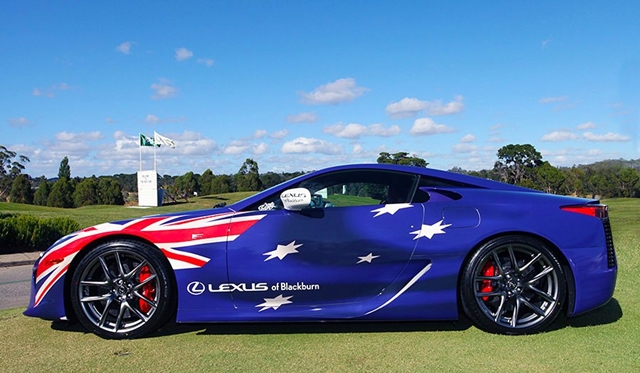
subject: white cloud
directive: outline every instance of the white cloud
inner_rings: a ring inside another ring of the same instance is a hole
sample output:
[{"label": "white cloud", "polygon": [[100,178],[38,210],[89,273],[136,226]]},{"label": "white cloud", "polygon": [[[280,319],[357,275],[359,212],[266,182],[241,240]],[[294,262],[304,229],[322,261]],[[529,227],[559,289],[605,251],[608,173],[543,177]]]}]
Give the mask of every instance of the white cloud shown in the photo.
[{"label": "white cloud", "polygon": [[410,98],[406,97],[398,102],[392,103],[388,105],[385,109],[386,113],[391,117],[396,118],[415,117],[422,111],[426,108],[426,101],[422,101],[415,98]]},{"label": "white cloud", "polygon": [[342,124],[335,124],[327,126],[323,129],[323,132],[342,138],[356,139],[362,136],[373,136],[390,137],[399,134],[401,131],[400,127],[396,125],[386,128],[381,124],[378,123],[367,126],[356,123],[351,123],[346,126]]},{"label": "white cloud", "polygon": [[475,145],[468,143],[457,143],[452,146],[452,151],[455,153],[471,153],[477,151],[478,147]]},{"label": "white cloud", "polygon": [[468,134],[461,138],[460,142],[463,143],[475,142],[477,137],[471,134]]},{"label": "white cloud", "polygon": [[454,132],[454,129],[448,126],[443,124],[439,124],[430,118],[418,118],[414,123],[410,131],[411,135],[430,135]]},{"label": "white cloud", "polygon": [[401,129],[398,125],[394,125],[390,127],[386,128],[380,123],[369,125],[368,130],[368,134],[375,136],[388,137],[397,135],[401,133]]},{"label": "white cloud", "polygon": [[591,132],[586,132],[583,134],[583,138],[588,141],[601,142],[622,142],[631,141],[631,137],[609,132],[603,135],[597,135]]},{"label": "white cloud", "polygon": [[136,43],[129,41],[122,43],[115,48],[115,50],[124,54],[130,54],[132,46]]},{"label": "white cloud", "polygon": [[428,101],[424,101],[414,98],[404,98],[398,102],[389,104],[385,109],[388,115],[394,118],[399,118],[414,117],[423,111],[429,115],[437,116],[452,115],[462,112],[464,109],[463,97],[459,95],[452,101],[443,105],[442,100]]},{"label": "white cloud", "polygon": [[185,155],[206,157],[210,156],[213,152],[217,151],[218,147],[215,141],[199,133],[191,131],[185,131],[181,134],[172,134],[168,136],[176,142],[176,149],[171,149],[177,151],[178,154]]},{"label": "white cloud", "polygon": [[241,154],[245,152],[249,149],[249,145],[243,144],[231,144],[229,145],[223,149],[223,153],[229,155],[236,155]]},{"label": "white cloud", "polygon": [[35,96],[45,96],[51,98],[55,97],[58,91],[63,91],[71,89],[71,87],[66,83],[57,83],[59,84],[55,84],[50,87],[46,89],[44,89],[37,87],[32,91],[32,95]]},{"label": "white cloud", "polygon": [[579,125],[577,126],[578,130],[594,129],[596,126],[596,124],[592,122],[586,122]]},{"label": "white cloud", "polygon": [[126,132],[122,131],[115,131],[112,137],[116,140],[115,147],[115,151],[123,151],[125,148],[130,147],[135,144],[135,145],[139,146],[139,136],[129,136]]},{"label": "white cloud", "polygon": [[281,139],[287,136],[289,132],[285,129],[278,131],[271,134],[270,137],[274,139]]},{"label": "white cloud", "polygon": [[590,156],[599,156],[603,154],[603,151],[599,149],[591,149],[587,151],[587,154]]},{"label": "white cloud", "polygon": [[342,152],[342,148],[338,145],[333,144],[325,141],[313,138],[298,137],[298,138],[287,142],[282,146],[281,151],[284,153],[295,153],[299,154],[312,153],[317,153],[331,155],[339,154]]},{"label": "white cloud", "polygon": [[287,116],[286,121],[289,123],[316,123],[318,119],[318,116],[313,112],[304,112],[295,115],[291,115]]},{"label": "white cloud", "polygon": [[543,135],[541,139],[542,141],[551,142],[557,142],[570,140],[574,140],[579,138],[579,136],[569,131],[553,131],[553,132]]},{"label": "white cloud", "polygon": [[9,121],[9,125],[13,127],[17,127],[21,128],[22,127],[26,127],[32,125],[32,122],[28,119],[24,117],[21,117],[17,118],[9,118],[8,123]]},{"label": "white cloud", "polygon": [[151,97],[152,99],[157,100],[170,98],[175,97],[178,93],[178,89],[171,84],[171,82],[165,79],[161,79],[158,83],[151,84],[151,88],[156,92]]},{"label": "white cloud", "polygon": [[339,104],[345,102],[349,102],[362,95],[369,89],[361,87],[358,87],[354,78],[343,78],[318,87],[314,90],[308,93],[300,92],[301,102],[307,104]]},{"label": "white cloud", "polygon": [[252,153],[258,155],[266,153],[268,149],[268,145],[265,143],[260,143],[255,146]]},{"label": "white cloud", "polygon": [[95,140],[99,140],[102,136],[100,131],[85,132],[75,133],[63,131],[64,132],[59,132],[54,135],[54,138],[59,141],[68,142],[78,142]]},{"label": "white cloud", "polygon": [[178,61],[183,61],[187,60],[193,56],[193,52],[189,50],[186,48],[179,48],[175,50],[175,59]]},{"label": "white cloud", "polygon": [[252,137],[255,139],[259,139],[265,137],[267,134],[267,132],[268,131],[259,129],[255,131]]},{"label": "white cloud", "polygon": [[148,124],[156,124],[161,122],[161,119],[155,115],[151,114],[148,114],[145,119],[144,122]]},{"label": "white cloud", "polygon": [[426,113],[429,115],[441,116],[448,115],[456,114],[462,112],[464,109],[463,97],[459,95],[455,97],[454,101],[448,102],[450,103],[442,104],[440,100],[435,101],[427,102]]},{"label": "white cloud", "polygon": [[196,61],[197,63],[206,65],[207,67],[211,67],[213,66],[215,61],[213,59],[207,58],[198,58]]},{"label": "white cloud", "polygon": [[365,125],[355,123],[351,123],[345,126],[341,124],[335,124],[327,126],[323,129],[323,132],[342,138],[352,138],[350,139],[358,138],[366,133],[367,129]]},{"label": "white cloud", "polygon": [[555,97],[548,97],[542,98],[538,101],[543,104],[554,103],[559,102],[566,101],[567,97],[568,96],[559,96]]}]

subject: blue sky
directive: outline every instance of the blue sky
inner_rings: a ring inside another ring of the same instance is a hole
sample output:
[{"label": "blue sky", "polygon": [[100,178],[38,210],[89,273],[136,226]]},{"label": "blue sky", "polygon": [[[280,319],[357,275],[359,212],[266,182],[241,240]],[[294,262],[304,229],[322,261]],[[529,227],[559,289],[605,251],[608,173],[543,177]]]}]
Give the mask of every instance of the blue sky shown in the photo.
[{"label": "blue sky", "polygon": [[606,159],[640,159],[640,1],[260,1],[143,1],[121,2],[68,1],[2,1],[0,9],[0,144],[31,159],[25,172],[33,176],[56,177],[61,159],[68,156],[73,176],[108,175],[137,172],[142,149],[142,169],[153,169],[153,148],[137,146],[139,133],[152,136],[155,131],[175,141],[176,148],[157,148],[157,169],[160,174],[181,175],[189,171],[235,174],[247,157],[257,161],[261,172],[307,171],[344,163],[374,163],[380,152],[407,152],[428,160],[430,168],[449,169],[455,166],[470,170],[492,168],[498,148],[508,144],[532,144],[554,167],[587,164]]}]

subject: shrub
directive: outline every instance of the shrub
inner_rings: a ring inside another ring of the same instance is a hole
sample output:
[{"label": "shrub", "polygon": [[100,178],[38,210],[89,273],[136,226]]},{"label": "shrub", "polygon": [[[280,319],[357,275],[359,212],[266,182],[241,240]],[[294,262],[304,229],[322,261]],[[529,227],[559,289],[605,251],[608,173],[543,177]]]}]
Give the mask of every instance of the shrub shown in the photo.
[{"label": "shrub", "polygon": [[2,215],[0,218],[0,254],[13,253],[23,251],[33,251],[44,250],[58,239],[68,234],[80,229],[80,225],[75,221],[71,219],[62,217],[50,218],[39,218],[29,215]]}]

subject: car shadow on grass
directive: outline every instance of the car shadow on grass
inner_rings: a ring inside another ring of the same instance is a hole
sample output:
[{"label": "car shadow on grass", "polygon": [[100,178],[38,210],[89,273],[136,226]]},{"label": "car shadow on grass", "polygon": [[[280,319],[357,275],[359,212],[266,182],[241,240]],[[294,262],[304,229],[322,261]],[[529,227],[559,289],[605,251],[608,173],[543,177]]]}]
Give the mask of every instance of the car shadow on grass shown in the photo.
[{"label": "car shadow on grass", "polygon": [[[146,338],[195,333],[199,335],[259,335],[282,334],[306,334],[329,333],[371,333],[400,332],[459,331],[468,329],[473,326],[469,320],[465,318],[459,320],[442,322],[412,321],[391,321],[383,322],[361,321],[290,322],[265,322],[243,323],[230,322],[218,323],[181,323],[169,322],[157,331],[151,334]],[[53,330],[82,333],[89,333],[80,323],[68,321],[54,321],[51,326]]]},{"label": "car shadow on grass", "polygon": [[[308,334],[331,333],[373,333],[463,331],[473,327],[472,321],[462,315],[458,321],[391,321],[383,322],[359,321],[296,322],[230,323],[194,323],[178,324],[174,322],[170,322],[157,331],[148,336],[148,338],[194,333],[198,335],[258,335],[281,334]],[[610,324],[619,320],[623,314],[622,309],[618,301],[614,297],[606,305],[581,315],[570,318],[561,315],[546,331],[551,331],[563,329],[568,327],[577,328]],[[52,329],[62,331],[88,333],[78,322],[52,322]]]},{"label": "car shadow on grass", "polygon": [[557,319],[547,330],[551,331],[563,329],[567,327],[578,328],[610,324],[614,323],[621,319],[623,314],[622,309],[618,301],[614,297],[610,301],[601,307],[573,317],[568,318],[566,315],[562,314]]}]

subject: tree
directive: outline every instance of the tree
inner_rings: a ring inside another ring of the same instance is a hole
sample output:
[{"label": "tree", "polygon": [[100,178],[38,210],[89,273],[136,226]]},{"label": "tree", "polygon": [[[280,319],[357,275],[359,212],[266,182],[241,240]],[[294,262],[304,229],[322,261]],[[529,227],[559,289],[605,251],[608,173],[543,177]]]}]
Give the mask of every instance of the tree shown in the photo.
[{"label": "tree", "polygon": [[247,158],[235,176],[235,179],[237,191],[258,191],[262,189],[262,183],[259,176],[259,168],[257,162],[249,158]]},{"label": "tree", "polygon": [[73,197],[74,205],[77,207],[92,205],[95,205],[99,203],[98,188],[98,184],[97,179],[94,175],[93,177],[84,179],[78,183],[73,193]]},{"label": "tree", "polygon": [[543,190],[548,193],[557,194],[560,190],[565,180],[565,176],[560,170],[550,164],[546,161],[540,166],[535,169],[536,181],[537,185]]},{"label": "tree", "polygon": [[58,179],[65,178],[69,181],[71,179],[71,175],[68,157],[66,155],[61,162],[60,165],[58,175]]},{"label": "tree", "polygon": [[501,180],[510,184],[521,185],[525,179],[532,180],[534,175],[534,169],[542,164],[542,156],[531,144],[511,144],[502,147],[497,151],[498,160],[494,165],[494,171],[500,174]]},{"label": "tree", "polygon": [[266,189],[276,185],[279,184],[284,181],[283,176],[284,175],[272,172],[268,172],[265,174],[261,175],[261,179],[263,184],[263,188]]},{"label": "tree", "polygon": [[189,196],[193,195],[193,193],[198,191],[198,184],[197,177],[191,171],[179,177],[174,181],[173,188],[173,192],[178,196],[182,197],[188,202]]},{"label": "tree", "polygon": [[607,189],[608,182],[606,178],[602,172],[597,172],[592,168],[588,168],[585,174],[586,178],[586,190],[590,195],[591,198],[595,198],[597,196],[603,196],[603,191]]},{"label": "tree", "polygon": [[203,196],[212,194],[211,193],[211,184],[213,180],[214,176],[212,170],[208,169],[204,171],[204,172],[201,176],[199,181],[200,183],[200,192]]},{"label": "tree", "polygon": [[407,152],[400,152],[392,154],[385,152],[381,152],[377,159],[377,163],[382,164],[393,164],[413,166],[426,168],[428,164],[424,159],[415,156],[409,156]]},{"label": "tree", "polygon": [[586,193],[586,178],[585,171],[581,168],[575,166],[562,170],[565,177],[564,185],[564,189],[565,193],[576,196],[584,196]]},{"label": "tree", "polygon": [[629,168],[623,168],[618,174],[618,178],[620,187],[621,197],[634,197],[635,193],[636,186],[640,180],[640,176],[636,170]]},{"label": "tree", "polygon": [[47,200],[49,196],[51,189],[51,184],[42,175],[40,183],[34,195],[34,201],[33,201],[35,205],[43,206],[47,206]]},{"label": "tree", "polygon": [[31,204],[33,203],[34,193],[31,187],[28,176],[24,174],[20,174],[13,181],[9,199],[11,202],[16,203]]},{"label": "tree", "polygon": [[47,206],[52,207],[68,208],[73,207],[73,191],[71,188],[70,182],[65,178],[61,178],[56,181],[53,185],[51,191],[47,200]]},{"label": "tree", "polygon": [[5,201],[11,189],[13,181],[24,169],[26,163],[30,162],[29,158],[23,155],[19,155],[15,152],[8,149],[4,146],[0,145],[0,201]]},{"label": "tree", "polygon": [[124,205],[124,199],[121,187],[119,182],[115,178],[111,177],[100,177],[98,181],[98,203],[104,205]]},{"label": "tree", "polygon": [[228,193],[233,191],[231,176],[222,174],[223,175],[218,175],[214,177],[211,183],[211,194],[215,194]]}]

